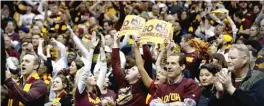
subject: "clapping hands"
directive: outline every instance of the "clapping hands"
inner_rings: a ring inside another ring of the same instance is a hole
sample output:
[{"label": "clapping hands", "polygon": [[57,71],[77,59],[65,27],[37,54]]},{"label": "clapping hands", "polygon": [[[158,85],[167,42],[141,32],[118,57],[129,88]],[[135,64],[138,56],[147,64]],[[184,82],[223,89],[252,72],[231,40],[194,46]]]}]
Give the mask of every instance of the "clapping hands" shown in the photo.
[{"label": "clapping hands", "polygon": [[235,89],[235,88],[232,83],[231,74],[230,70],[229,72],[227,68],[223,68],[220,72],[216,73],[216,79],[214,83],[214,85],[218,91],[226,91],[230,94],[232,95],[234,93]]},{"label": "clapping hands", "polygon": [[112,97],[105,97],[102,101],[102,105],[105,106],[115,106],[115,103]]}]

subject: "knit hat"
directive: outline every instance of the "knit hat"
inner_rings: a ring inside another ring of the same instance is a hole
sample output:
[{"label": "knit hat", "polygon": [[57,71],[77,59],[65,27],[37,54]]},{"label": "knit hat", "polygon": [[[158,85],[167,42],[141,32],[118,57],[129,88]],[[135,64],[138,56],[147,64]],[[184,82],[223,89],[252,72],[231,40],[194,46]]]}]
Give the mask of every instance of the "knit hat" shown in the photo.
[{"label": "knit hat", "polygon": [[25,26],[23,26],[19,29],[22,31],[26,33],[29,33],[29,29]]}]

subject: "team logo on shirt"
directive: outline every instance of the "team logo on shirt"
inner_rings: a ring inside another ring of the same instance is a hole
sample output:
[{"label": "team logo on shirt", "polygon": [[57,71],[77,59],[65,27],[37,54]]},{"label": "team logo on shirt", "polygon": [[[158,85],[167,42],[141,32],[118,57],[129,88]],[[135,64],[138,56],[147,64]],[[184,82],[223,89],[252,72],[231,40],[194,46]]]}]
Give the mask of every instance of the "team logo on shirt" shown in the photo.
[{"label": "team logo on shirt", "polygon": [[119,89],[118,93],[117,104],[119,105],[123,105],[127,103],[133,98],[132,91],[131,87],[127,87]]},{"label": "team logo on shirt", "polygon": [[88,97],[89,102],[93,104],[99,104],[101,102],[99,97],[98,97],[94,99],[90,97]]},{"label": "team logo on shirt", "polygon": [[194,58],[192,57],[186,57],[186,61],[191,63],[191,61],[192,63]]},{"label": "team logo on shirt", "polygon": [[162,96],[161,98],[164,103],[172,102],[177,101],[181,101],[181,99],[180,94],[176,93],[171,93],[168,95]]}]

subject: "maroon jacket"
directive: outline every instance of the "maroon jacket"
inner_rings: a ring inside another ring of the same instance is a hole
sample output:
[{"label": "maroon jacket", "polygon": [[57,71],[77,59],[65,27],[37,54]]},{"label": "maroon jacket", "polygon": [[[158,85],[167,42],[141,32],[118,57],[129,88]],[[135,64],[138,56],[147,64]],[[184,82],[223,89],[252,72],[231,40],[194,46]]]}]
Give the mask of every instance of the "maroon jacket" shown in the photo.
[{"label": "maroon jacket", "polygon": [[184,102],[184,99],[188,98],[192,99],[196,101],[196,104],[199,100],[200,96],[200,88],[199,86],[194,80],[183,77],[182,81],[178,83],[172,84],[164,83],[166,84],[158,84],[157,87],[156,93],[154,94],[153,99],[156,99],[157,97],[161,98],[164,103],[169,103],[178,101],[180,102]]},{"label": "maroon jacket", "polygon": [[113,70],[113,74],[115,78],[115,80],[117,84],[117,90],[114,91],[117,92],[118,92],[117,95],[116,101],[118,106],[147,106],[145,102],[147,94],[147,90],[142,81],[143,80],[138,80],[137,83],[130,85],[125,78],[125,75],[121,68],[120,61],[119,52],[119,48],[113,48],[112,51],[112,59],[111,61]]},{"label": "maroon jacket", "polygon": [[21,83],[19,86],[11,79],[13,78],[10,78],[5,81],[5,85],[7,86],[9,90],[8,94],[10,99],[13,99],[13,105],[11,106],[18,106],[20,101],[22,103],[26,106],[44,106],[46,94],[47,94],[47,89],[46,85],[43,81],[39,79],[37,80],[32,84],[30,89],[29,92],[25,92],[23,89],[24,86],[23,85],[22,78],[21,81],[20,79]]}]

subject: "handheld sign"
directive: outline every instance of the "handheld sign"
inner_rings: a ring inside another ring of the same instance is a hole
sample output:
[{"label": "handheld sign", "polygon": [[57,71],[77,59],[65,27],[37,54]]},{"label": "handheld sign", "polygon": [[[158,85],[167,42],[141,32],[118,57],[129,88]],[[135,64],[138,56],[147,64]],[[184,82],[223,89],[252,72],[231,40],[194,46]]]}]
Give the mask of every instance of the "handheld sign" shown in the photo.
[{"label": "handheld sign", "polygon": [[172,24],[161,20],[154,19],[147,21],[147,22],[143,30],[142,31],[140,39],[140,42],[148,42],[161,43],[161,44],[165,42],[163,41],[167,38],[171,39],[172,34],[171,32],[172,28]]},{"label": "handheld sign", "polygon": [[132,15],[127,15],[120,30],[119,37],[121,37],[125,35],[134,35],[139,36],[141,31],[142,31],[143,27],[144,27],[145,23],[146,20],[143,18],[138,16]]}]

